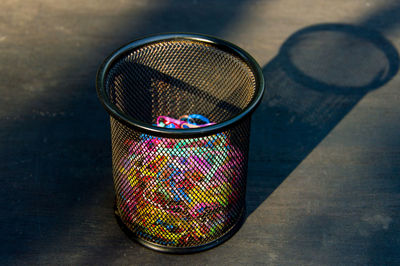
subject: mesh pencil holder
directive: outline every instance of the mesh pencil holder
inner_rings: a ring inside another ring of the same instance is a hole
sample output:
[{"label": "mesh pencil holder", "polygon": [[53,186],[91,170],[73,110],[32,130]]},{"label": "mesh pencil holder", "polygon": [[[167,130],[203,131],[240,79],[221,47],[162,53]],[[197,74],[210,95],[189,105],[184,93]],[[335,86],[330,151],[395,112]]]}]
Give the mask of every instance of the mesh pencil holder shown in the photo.
[{"label": "mesh pencil holder", "polygon": [[[239,229],[245,216],[245,198],[251,113],[255,110],[263,95],[264,83],[261,69],[252,57],[238,47],[225,41],[208,36],[188,34],[168,34],[149,37],[137,40],[117,50],[100,65],[97,77],[97,91],[101,102],[110,115],[112,146],[112,159],[114,186],[116,195],[115,212],[120,226],[131,238],[148,247],[162,252],[187,253],[205,250],[225,241]],[[180,118],[191,127],[184,128],[171,128],[164,123],[162,128],[159,123],[162,117]],[[206,117],[210,123],[206,126],[192,126],[200,124],[199,117]]]}]

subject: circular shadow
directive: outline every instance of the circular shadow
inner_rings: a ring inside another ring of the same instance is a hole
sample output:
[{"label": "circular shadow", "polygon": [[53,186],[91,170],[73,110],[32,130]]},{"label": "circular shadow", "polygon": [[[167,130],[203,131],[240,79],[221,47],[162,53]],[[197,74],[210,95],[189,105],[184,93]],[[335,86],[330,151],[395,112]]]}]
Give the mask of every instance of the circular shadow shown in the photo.
[{"label": "circular shadow", "polygon": [[282,46],[278,56],[284,70],[292,79],[301,84],[315,90],[326,91],[348,94],[360,94],[378,88],[387,82],[397,73],[399,66],[399,56],[395,47],[382,35],[378,32],[363,27],[343,24],[320,24],[305,28],[293,34]]}]

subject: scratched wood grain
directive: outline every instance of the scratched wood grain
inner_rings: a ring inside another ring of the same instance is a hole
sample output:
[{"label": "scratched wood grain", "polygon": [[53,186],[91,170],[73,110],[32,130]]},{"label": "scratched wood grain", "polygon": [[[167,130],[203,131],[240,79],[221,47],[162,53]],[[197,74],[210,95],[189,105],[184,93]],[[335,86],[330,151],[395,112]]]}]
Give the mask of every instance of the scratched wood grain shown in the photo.
[{"label": "scratched wood grain", "polygon": [[[40,264],[63,265],[187,265],[250,265],[261,264],[284,265],[400,265],[400,225],[399,218],[400,196],[400,81],[397,75],[398,59],[396,55],[400,42],[399,14],[400,6],[395,0],[375,1],[360,0],[350,1],[295,0],[147,1],[71,1],[65,2],[44,0],[36,1],[9,0],[0,2],[0,162],[1,192],[0,265]],[[182,256],[159,254],[130,241],[121,231],[115,222],[112,209],[114,196],[111,172],[111,153],[108,117],[97,100],[94,84],[97,67],[105,56],[123,44],[143,35],[170,31],[188,31],[215,35],[236,43],[252,54],[261,65],[268,85],[267,92],[252,122],[247,205],[248,217],[240,231],[226,243],[206,252]],[[331,27],[316,30],[315,25],[333,22],[357,25],[361,27]],[[364,27],[380,34],[365,34]]]}]

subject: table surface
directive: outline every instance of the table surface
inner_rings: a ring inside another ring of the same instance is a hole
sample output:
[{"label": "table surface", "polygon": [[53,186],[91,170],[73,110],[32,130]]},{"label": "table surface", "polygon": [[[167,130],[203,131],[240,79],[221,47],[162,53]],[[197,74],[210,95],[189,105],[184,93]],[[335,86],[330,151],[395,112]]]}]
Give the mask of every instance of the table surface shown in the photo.
[{"label": "table surface", "polygon": [[[400,264],[400,80],[398,76],[400,33],[400,3],[396,0],[341,0],[333,1],[315,0],[299,1],[295,0],[147,1],[102,0],[98,1],[5,0],[0,2],[0,163],[1,188],[0,264],[63,264],[74,265],[131,264],[212,265],[219,264],[326,265],[349,264]],[[111,152],[108,116],[99,103],[95,91],[95,73],[103,58],[121,45],[141,36],[162,32],[195,32],[213,35],[233,42],[251,53],[262,67],[268,89],[252,121],[247,197],[248,214],[245,224],[229,241],[209,251],[191,255],[167,255],[149,250],[129,240],[116,224],[112,209],[114,196],[111,172]]]}]

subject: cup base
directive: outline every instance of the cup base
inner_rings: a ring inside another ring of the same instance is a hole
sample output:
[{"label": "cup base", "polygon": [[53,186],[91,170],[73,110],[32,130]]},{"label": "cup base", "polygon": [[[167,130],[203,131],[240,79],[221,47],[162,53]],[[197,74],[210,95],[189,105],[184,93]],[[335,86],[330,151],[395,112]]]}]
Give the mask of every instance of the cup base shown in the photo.
[{"label": "cup base", "polygon": [[245,208],[242,209],[240,216],[237,223],[230,228],[226,233],[217,239],[207,243],[199,246],[189,247],[170,247],[157,244],[150,242],[139,237],[124,224],[121,218],[117,209],[116,205],[114,205],[114,211],[117,222],[120,227],[125,234],[132,240],[148,248],[156,251],[165,253],[182,254],[187,254],[199,252],[207,250],[219,245],[226,241],[230,238],[240,229],[243,224],[245,220],[246,214]]}]

